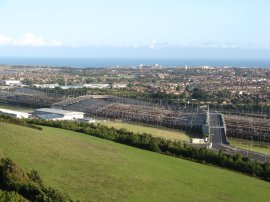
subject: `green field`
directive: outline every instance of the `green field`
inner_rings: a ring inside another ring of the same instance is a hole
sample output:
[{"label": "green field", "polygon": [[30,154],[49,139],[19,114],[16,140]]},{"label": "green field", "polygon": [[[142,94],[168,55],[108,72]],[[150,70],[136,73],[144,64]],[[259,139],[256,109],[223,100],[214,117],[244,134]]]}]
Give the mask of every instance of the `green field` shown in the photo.
[{"label": "green field", "polygon": [[113,127],[119,129],[124,128],[130,131],[137,133],[148,133],[156,137],[161,137],[174,140],[185,141],[189,142],[190,140],[189,136],[184,132],[174,130],[170,130],[165,128],[156,128],[149,126],[145,126],[131,123],[127,123],[120,121],[113,121],[101,120],[97,120],[97,123],[110,127]]},{"label": "green field", "polygon": [[233,138],[229,138],[229,141],[231,145],[237,148],[245,149],[248,150],[253,151],[264,154],[269,155],[270,155],[270,144],[268,143],[256,141],[245,140],[241,139]]},{"label": "green field", "polygon": [[43,131],[36,130],[4,123],[0,123],[0,152],[14,160],[27,170],[33,168],[39,170],[45,184],[53,187],[70,194],[72,198],[81,200],[88,199],[92,201],[129,201],[200,201],[270,201],[270,183],[254,178],[230,171],[160,154],[138,149],[82,134],[64,130],[45,127]]}]

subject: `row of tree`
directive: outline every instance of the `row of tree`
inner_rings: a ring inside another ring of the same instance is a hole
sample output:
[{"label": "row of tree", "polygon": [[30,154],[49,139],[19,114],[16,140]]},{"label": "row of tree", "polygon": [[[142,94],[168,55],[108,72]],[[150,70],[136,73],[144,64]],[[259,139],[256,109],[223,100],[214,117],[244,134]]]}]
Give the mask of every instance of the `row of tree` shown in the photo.
[{"label": "row of tree", "polygon": [[31,128],[39,130],[42,130],[42,127],[37,126],[32,124],[27,123],[26,121],[22,119],[18,119],[10,116],[5,115],[1,115],[0,113],[0,122],[4,122],[13,124],[22,126]]}]

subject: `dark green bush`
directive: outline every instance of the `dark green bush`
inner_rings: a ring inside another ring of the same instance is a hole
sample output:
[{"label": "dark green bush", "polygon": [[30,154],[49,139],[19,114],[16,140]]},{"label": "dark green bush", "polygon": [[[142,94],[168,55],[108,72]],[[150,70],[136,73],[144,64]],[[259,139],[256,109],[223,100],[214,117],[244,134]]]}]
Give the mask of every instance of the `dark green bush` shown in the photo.
[{"label": "dark green bush", "polygon": [[0,201],[3,202],[27,202],[29,201],[17,193],[12,191],[8,192],[9,191],[4,191],[0,190]]},{"label": "dark green bush", "polygon": [[5,115],[1,115],[0,113],[0,122],[10,123],[13,124],[22,126],[31,128],[33,129],[42,130],[42,127],[37,126],[32,124],[27,123],[26,119],[20,119]]},{"label": "dark green bush", "polygon": [[[48,188],[43,185],[41,178],[36,170],[33,170],[29,173],[27,173],[11,160],[7,158],[2,158],[0,161],[0,189],[2,190],[15,192],[27,199],[31,201],[44,202],[55,202],[53,201],[61,202],[72,201],[68,195],[64,194],[59,191],[52,188]],[[2,197],[7,197],[6,195]]]}]

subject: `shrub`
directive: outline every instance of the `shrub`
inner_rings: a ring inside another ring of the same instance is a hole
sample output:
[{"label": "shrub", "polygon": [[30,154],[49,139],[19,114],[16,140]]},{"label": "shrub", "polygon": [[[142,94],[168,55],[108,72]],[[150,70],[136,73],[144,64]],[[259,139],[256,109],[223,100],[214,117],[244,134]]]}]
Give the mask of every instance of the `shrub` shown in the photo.
[{"label": "shrub", "polygon": [[1,191],[0,189],[0,201],[7,202],[27,202],[29,201],[17,193],[12,191],[8,192],[9,191]]},{"label": "shrub", "polygon": [[[0,161],[0,189],[7,191],[12,191],[17,193],[27,199],[31,201],[45,202],[51,202],[55,201],[60,202],[72,201],[68,195],[64,194],[59,191],[52,188],[48,188],[43,185],[41,178],[39,174],[36,170],[33,170],[29,173],[27,173],[11,160],[7,158],[2,158]],[[11,195],[4,195],[3,198]]]}]

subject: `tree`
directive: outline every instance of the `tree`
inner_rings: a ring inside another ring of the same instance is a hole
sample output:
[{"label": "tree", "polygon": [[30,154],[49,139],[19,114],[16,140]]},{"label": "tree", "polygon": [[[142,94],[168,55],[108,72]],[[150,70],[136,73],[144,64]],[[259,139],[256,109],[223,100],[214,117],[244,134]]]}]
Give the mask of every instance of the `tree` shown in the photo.
[{"label": "tree", "polygon": [[22,83],[26,85],[30,85],[29,86],[33,84],[33,80],[29,79],[30,78],[27,78],[23,79]]},{"label": "tree", "polygon": [[28,177],[33,181],[38,183],[40,185],[44,184],[43,183],[41,178],[37,170],[31,170],[29,174],[28,172]]},{"label": "tree", "polygon": [[191,98],[192,97],[194,99],[200,99],[205,100],[209,98],[209,96],[206,92],[201,89],[197,88],[194,88],[192,94]]}]

